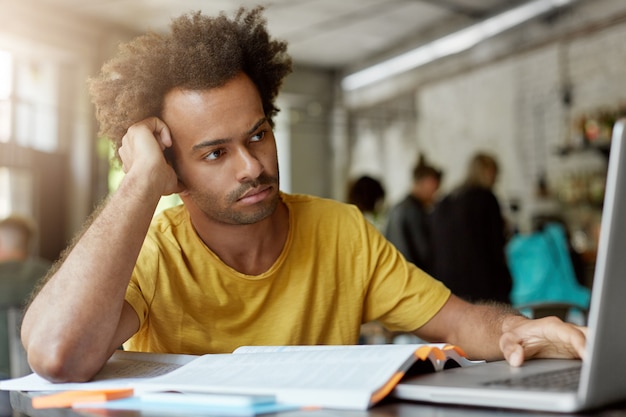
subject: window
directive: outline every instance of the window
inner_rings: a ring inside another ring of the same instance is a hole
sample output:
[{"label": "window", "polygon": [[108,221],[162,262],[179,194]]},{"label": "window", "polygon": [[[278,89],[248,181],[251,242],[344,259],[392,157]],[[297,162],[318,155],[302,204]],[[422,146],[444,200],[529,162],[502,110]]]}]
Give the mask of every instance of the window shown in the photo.
[{"label": "window", "polygon": [[54,152],[58,150],[59,91],[60,65],[52,61],[16,55],[4,50],[0,50],[0,143],[14,142],[21,146],[47,152]]},{"label": "window", "polygon": [[34,186],[32,174],[29,170],[23,169],[0,167],[0,218],[4,217],[12,213],[22,213],[32,215],[33,207],[33,203],[32,199]]},{"label": "window", "polygon": [[19,145],[32,148],[46,152],[53,152],[57,150],[58,144],[58,105],[59,65],[53,62],[24,59],[15,62],[15,133],[15,140]]},{"label": "window", "polygon": [[10,101],[12,90],[12,82],[13,78],[12,71],[13,62],[12,55],[6,51],[0,50],[0,143],[4,143],[8,142],[11,135],[11,121],[12,115]]}]

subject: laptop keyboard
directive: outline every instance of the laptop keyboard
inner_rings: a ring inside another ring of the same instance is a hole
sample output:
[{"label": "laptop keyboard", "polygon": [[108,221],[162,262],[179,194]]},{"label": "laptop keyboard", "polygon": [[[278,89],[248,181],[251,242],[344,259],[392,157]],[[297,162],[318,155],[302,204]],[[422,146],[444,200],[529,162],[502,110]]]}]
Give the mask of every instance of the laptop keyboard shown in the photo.
[{"label": "laptop keyboard", "polygon": [[551,391],[575,391],[578,387],[581,367],[566,369],[536,374],[518,378],[508,378],[500,380],[486,382],[486,386],[501,388],[523,388],[532,390]]}]

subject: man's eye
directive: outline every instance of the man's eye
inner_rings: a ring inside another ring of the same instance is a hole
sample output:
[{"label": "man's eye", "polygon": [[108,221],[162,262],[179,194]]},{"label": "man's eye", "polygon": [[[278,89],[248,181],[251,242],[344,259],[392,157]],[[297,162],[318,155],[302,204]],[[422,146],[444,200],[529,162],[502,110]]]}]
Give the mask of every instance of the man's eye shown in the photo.
[{"label": "man's eye", "polygon": [[251,139],[252,142],[256,142],[261,141],[264,137],[266,132],[265,131],[261,131],[252,136]]},{"label": "man's eye", "polygon": [[220,157],[223,153],[223,151],[221,150],[214,150],[206,155],[204,158],[204,159],[209,160],[214,160]]}]

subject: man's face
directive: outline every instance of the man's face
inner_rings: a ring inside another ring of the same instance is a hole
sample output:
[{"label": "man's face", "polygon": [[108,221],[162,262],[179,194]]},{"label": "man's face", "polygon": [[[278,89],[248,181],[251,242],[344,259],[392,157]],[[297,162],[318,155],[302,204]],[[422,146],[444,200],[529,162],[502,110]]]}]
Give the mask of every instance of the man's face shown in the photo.
[{"label": "man's face", "polygon": [[434,201],[437,192],[439,188],[440,184],[439,180],[432,176],[427,176],[420,179],[418,187],[420,196],[423,201],[423,203],[430,204]]},{"label": "man's face", "polygon": [[430,176],[426,178],[426,187],[430,195],[435,195],[438,190],[440,186],[440,180],[432,176]]},{"label": "man's face", "polygon": [[162,118],[172,131],[173,149],[178,176],[186,189],[180,196],[193,214],[200,210],[207,220],[227,224],[252,224],[270,216],[278,204],[279,177],[275,139],[269,123],[264,114],[261,101],[256,87],[247,76],[241,74],[229,81],[224,86],[213,89],[196,91],[175,89],[165,96]]}]

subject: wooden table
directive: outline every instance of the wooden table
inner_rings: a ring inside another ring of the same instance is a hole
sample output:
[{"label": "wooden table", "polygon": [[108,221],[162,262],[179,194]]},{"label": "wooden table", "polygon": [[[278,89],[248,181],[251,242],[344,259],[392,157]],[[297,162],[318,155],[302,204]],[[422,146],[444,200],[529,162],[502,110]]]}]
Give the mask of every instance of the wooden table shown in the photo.
[{"label": "wooden table", "polygon": [[[322,410],[283,412],[276,414],[263,414],[267,417],[487,417],[491,416],[506,417],[542,417],[575,416],[626,417],[626,402],[603,409],[581,414],[560,414],[484,408],[480,407],[447,406],[387,399],[369,410],[365,411],[347,411],[320,409]],[[11,392],[10,396],[12,405],[15,411],[31,417],[100,417],[104,416],[111,417],[163,417],[167,414],[144,413],[135,411],[103,410],[77,411],[70,409],[52,409],[34,410],[31,406],[31,397],[28,393],[20,392]],[[170,413],[166,415],[175,417]]]}]

